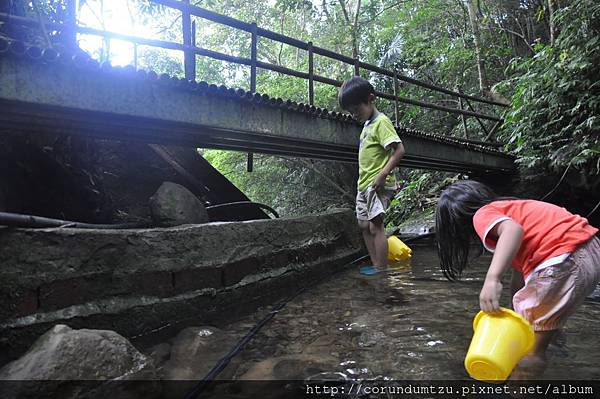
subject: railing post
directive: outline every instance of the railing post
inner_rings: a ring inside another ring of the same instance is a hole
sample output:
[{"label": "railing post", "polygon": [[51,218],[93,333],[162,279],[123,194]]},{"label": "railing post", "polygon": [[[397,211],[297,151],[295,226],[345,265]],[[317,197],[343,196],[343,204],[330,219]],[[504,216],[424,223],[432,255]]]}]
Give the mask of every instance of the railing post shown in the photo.
[{"label": "railing post", "polygon": [[[257,68],[257,43],[258,39],[257,30],[257,24],[254,22],[251,27],[251,55],[250,88],[250,92],[256,92]],[[249,152],[247,155],[247,172],[253,172],[253,153]]]},{"label": "railing post", "polygon": [[399,113],[398,94],[399,90],[398,83],[397,75],[397,71],[394,67],[393,78],[393,84],[394,104],[395,116],[396,122],[396,126],[399,126],[399,119],[400,121]]},{"label": "railing post", "polygon": [[[465,114],[461,114],[461,118],[463,126],[464,132],[464,137],[468,139],[469,138],[468,133],[468,129],[465,116],[463,115]],[[458,97],[460,110],[463,110],[464,108],[462,97]],[[460,93],[460,89],[458,88],[455,89]]]},{"label": "railing post", "polygon": [[358,58],[355,58],[354,61],[354,75],[356,76],[360,76],[360,62]]},{"label": "railing post", "polygon": [[191,29],[192,33],[191,38],[191,42],[192,46],[196,47],[196,21],[192,21]]},{"label": "railing post", "polygon": [[312,42],[308,42],[308,99],[310,105],[314,105],[314,75],[313,46]]},{"label": "railing post", "polygon": [[495,137],[494,137],[497,130],[501,125],[502,125],[504,117],[501,121],[496,122],[496,123],[492,128],[485,138],[484,141],[495,141]]},{"label": "railing post", "polygon": [[[483,130],[486,136],[489,134],[489,131],[478,116],[475,116],[475,118]],[[468,99],[465,99],[466,102],[468,107],[472,112],[476,112],[472,105],[471,104]]]},{"label": "railing post", "polygon": [[77,48],[77,13],[76,0],[66,0],[65,6],[65,10],[64,33],[64,39],[65,47],[74,52]]},{"label": "railing post", "polygon": [[[182,19],[183,41],[184,46],[192,47],[192,37],[191,16],[189,7],[190,5],[190,0],[183,0]],[[189,49],[184,49],[184,68],[185,78],[188,80],[195,80],[195,53]]]},{"label": "railing post", "polygon": [[138,47],[137,43],[134,43],[133,51],[134,61],[133,59],[134,65],[134,66],[137,70],[138,66]]},{"label": "railing post", "polygon": [[253,153],[251,152],[250,151],[247,155],[247,172],[252,172],[253,170]]},{"label": "railing post", "polygon": [[250,86],[250,91],[255,93],[256,89],[257,69],[257,39],[258,41],[257,32],[257,24],[254,22],[251,27],[251,63]]}]

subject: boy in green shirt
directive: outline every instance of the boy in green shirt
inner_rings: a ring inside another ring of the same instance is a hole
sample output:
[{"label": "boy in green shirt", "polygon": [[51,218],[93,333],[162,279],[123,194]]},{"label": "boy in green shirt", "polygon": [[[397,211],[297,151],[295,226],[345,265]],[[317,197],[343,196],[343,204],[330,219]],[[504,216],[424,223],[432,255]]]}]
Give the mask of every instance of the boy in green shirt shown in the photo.
[{"label": "boy in green shirt", "polygon": [[384,214],[397,189],[395,178],[392,172],[404,155],[405,151],[402,143],[392,123],[388,117],[378,111],[374,105],[375,97],[374,87],[365,79],[356,76],[344,82],[340,89],[339,96],[339,101],[341,108],[348,111],[360,122],[364,122],[364,126],[360,136],[358,191],[356,201],[356,212],[359,226],[362,232],[373,266],[368,266],[361,268],[361,273],[370,275],[387,268],[388,246],[384,228]]}]

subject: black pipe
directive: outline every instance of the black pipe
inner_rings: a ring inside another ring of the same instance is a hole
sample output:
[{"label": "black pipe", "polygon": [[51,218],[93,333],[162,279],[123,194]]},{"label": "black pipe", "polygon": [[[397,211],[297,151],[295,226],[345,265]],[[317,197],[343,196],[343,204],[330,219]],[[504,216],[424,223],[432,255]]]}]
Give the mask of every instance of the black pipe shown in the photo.
[{"label": "black pipe", "polygon": [[31,227],[35,228],[54,227],[63,227],[87,229],[127,229],[149,227],[149,223],[134,223],[112,224],[95,224],[70,221],[16,213],[0,212],[0,225],[15,227]]},{"label": "black pipe", "polygon": [[255,206],[266,210],[273,214],[275,218],[279,218],[280,217],[278,213],[272,208],[264,204],[259,203],[250,201],[238,201],[236,202],[226,203],[209,206],[205,207],[207,211],[220,208],[232,206],[241,206],[246,205]]},{"label": "black pipe", "polygon": [[[39,228],[51,228],[55,227],[89,229],[123,229],[146,228],[154,226],[150,222],[109,224],[99,224],[78,222],[25,214],[5,212],[0,212],[0,226]],[[238,201],[240,202],[225,203],[206,207],[207,211],[213,209],[230,206],[250,205],[265,209],[273,214],[275,218],[279,218],[278,213],[272,208],[266,205],[249,201]]]},{"label": "black pipe", "polygon": [[230,362],[244,347],[260,330],[265,324],[269,321],[280,311],[284,308],[287,303],[307,289],[303,287],[291,296],[281,302],[276,306],[247,333],[224,357],[220,359],[218,363],[212,368],[204,378],[197,383],[194,387],[185,397],[185,399],[196,399],[200,394]]}]

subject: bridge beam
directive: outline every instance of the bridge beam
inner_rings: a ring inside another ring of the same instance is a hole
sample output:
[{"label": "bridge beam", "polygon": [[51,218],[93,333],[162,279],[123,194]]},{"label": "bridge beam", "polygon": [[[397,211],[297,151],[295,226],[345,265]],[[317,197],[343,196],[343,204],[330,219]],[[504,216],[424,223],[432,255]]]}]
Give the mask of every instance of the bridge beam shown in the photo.
[{"label": "bridge beam", "polygon": [[[0,129],[14,131],[50,131],[56,133],[76,134],[120,140],[140,140],[151,143],[227,149],[350,162],[356,162],[360,125],[335,113],[326,113],[307,106],[288,103],[212,85],[193,83],[121,68],[100,67],[93,61],[80,59],[49,62],[36,62],[26,57],[9,56],[0,54]],[[506,173],[514,170],[513,159],[495,150],[413,131],[400,129],[400,134],[407,150],[404,166],[416,168],[483,173],[490,171]]]}]

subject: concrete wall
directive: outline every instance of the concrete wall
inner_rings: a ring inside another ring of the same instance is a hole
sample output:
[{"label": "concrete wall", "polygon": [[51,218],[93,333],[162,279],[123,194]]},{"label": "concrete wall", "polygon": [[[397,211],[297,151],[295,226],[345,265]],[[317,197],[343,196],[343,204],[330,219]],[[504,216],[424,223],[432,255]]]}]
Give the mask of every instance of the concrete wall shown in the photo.
[{"label": "concrete wall", "polygon": [[55,324],[64,323],[74,328],[97,328],[114,330],[128,337],[151,340],[157,331],[172,330],[221,318],[230,318],[255,310],[257,306],[271,304],[341,268],[364,252],[353,212],[349,210],[338,210],[322,215],[297,218],[182,226],[166,229],[123,230],[27,229],[0,229],[0,364],[18,356],[41,334]]}]

